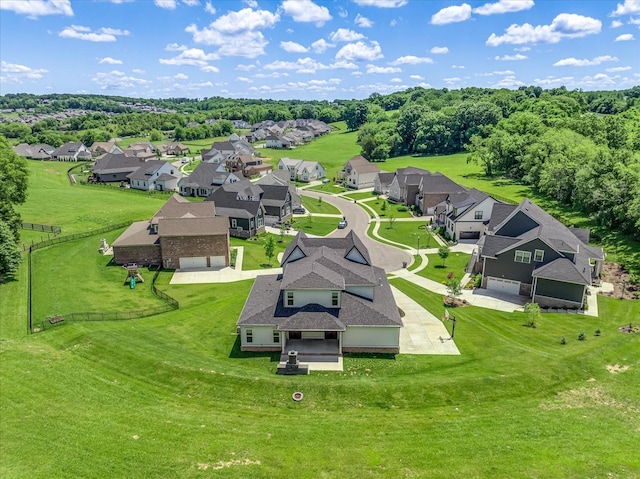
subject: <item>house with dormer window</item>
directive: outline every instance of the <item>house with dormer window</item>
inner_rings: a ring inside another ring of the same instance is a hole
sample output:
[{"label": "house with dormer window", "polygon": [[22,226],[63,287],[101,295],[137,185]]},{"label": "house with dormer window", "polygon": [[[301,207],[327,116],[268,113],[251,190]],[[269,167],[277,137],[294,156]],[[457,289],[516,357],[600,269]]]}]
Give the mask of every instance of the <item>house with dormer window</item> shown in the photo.
[{"label": "house with dormer window", "polygon": [[499,292],[528,296],[542,307],[582,309],[589,285],[600,275],[605,256],[602,248],[589,245],[589,230],[565,226],[527,198],[519,204],[513,205],[494,203],[486,233],[478,243],[478,257],[483,276],[482,287]]},{"label": "house with dormer window", "polygon": [[399,353],[400,329],[403,324],[384,270],[372,265],[369,252],[357,235],[352,231],[344,238],[311,238],[301,231],[285,250],[281,264],[283,274],[265,275],[257,277],[237,323],[242,351],[287,351],[295,348],[302,355],[308,349],[316,350],[320,344],[326,353],[338,356],[345,352],[380,353]]},{"label": "house with dormer window", "polygon": [[182,173],[173,165],[169,161],[151,160],[143,163],[141,167],[127,175],[131,188],[147,191],[151,190],[166,191],[178,191],[178,180],[182,177]]}]

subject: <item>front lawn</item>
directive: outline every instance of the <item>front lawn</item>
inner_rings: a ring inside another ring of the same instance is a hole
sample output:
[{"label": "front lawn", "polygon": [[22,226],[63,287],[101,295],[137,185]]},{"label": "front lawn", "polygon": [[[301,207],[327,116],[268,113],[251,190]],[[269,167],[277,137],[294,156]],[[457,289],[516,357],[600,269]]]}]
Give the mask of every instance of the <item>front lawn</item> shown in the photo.
[{"label": "front lawn", "polygon": [[438,246],[435,239],[424,228],[424,222],[418,221],[395,221],[392,223],[382,220],[378,229],[378,234],[385,239],[402,244],[412,248],[416,248],[424,249],[436,247]]},{"label": "front lawn", "polygon": [[336,229],[340,218],[326,217],[315,216],[307,214],[307,217],[294,217],[292,227],[297,230],[302,230],[306,233],[316,236],[326,236],[334,230]]},{"label": "front lawn", "polygon": [[341,214],[340,210],[331,204],[325,201],[323,201],[319,198],[315,198],[307,196],[301,196],[302,206],[309,212],[313,214],[334,214],[339,215]]},{"label": "front lawn", "polygon": [[317,185],[307,188],[303,188],[307,191],[315,191],[322,192],[330,194],[336,194],[341,193],[347,191],[347,189],[338,184],[330,183],[324,183]]},{"label": "front lawn", "polygon": [[440,283],[446,283],[448,274],[453,273],[453,277],[460,280],[464,276],[466,267],[470,258],[469,254],[458,252],[451,252],[442,265],[444,260],[437,254],[427,254],[428,265],[416,274]]},{"label": "front lawn", "polygon": [[[392,216],[395,218],[415,218],[407,206],[401,204],[391,203],[382,198],[364,202],[364,204],[374,209],[379,216],[383,218],[388,218]],[[422,223],[426,223],[426,217]]]}]

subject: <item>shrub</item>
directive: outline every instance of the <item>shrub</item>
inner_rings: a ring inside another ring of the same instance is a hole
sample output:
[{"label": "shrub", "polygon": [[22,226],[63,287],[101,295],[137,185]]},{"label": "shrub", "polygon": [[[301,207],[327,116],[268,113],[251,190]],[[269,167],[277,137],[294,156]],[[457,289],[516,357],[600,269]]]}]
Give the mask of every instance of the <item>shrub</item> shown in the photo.
[{"label": "shrub", "polygon": [[601,331],[599,328],[595,330],[594,333],[595,336],[599,336],[601,335]]},{"label": "shrub", "polygon": [[483,275],[479,274],[475,276],[475,278],[474,283],[476,288],[480,288],[482,283],[482,276]]},{"label": "shrub", "polygon": [[408,211],[408,208],[405,206],[399,206],[397,209],[398,212],[404,212]]},{"label": "shrub", "polygon": [[566,338],[564,337],[562,337],[560,343],[562,345],[566,345],[567,343]]},{"label": "shrub", "polygon": [[586,340],[586,336],[584,332],[581,332],[578,336],[578,340],[582,341]]}]

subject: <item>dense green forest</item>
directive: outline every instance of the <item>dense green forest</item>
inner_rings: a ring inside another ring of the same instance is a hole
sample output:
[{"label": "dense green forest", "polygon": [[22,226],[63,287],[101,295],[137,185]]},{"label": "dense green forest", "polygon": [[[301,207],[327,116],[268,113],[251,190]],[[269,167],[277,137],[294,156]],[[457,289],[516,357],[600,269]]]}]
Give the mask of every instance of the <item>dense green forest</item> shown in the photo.
[{"label": "dense green forest", "polygon": [[[204,98],[137,99],[91,95],[35,95],[17,94],[0,96],[0,108],[7,114],[17,113],[52,114],[69,109],[83,109],[91,112],[70,118],[49,117],[29,125],[19,121],[0,122],[0,133],[16,142],[45,143],[58,146],[66,141],[81,141],[88,145],[114,137],[141,136],[157,141],[168,135],[178,140],[194,140],[226,135],[233,131],[231,120],[242,120],[252,123],[312,117],[326,122],[344,121],[350,130],[357,130],[362,155],[374,162],[401,155],[439,155],[470,151],[469,160],[482,166],[486,175],[507,177],[532,186],[542,193],[590,214],[601,226],[617,229],[640,238],[640,85],[624,91],[570,91],[563,87],[547,90],[532,85],[515,90],[472,88],[458,90],[414,88],[386,95],[374,94],[364,100],[304,101]],[[211,119],[221,120],[211,123],[204,122]]]}]

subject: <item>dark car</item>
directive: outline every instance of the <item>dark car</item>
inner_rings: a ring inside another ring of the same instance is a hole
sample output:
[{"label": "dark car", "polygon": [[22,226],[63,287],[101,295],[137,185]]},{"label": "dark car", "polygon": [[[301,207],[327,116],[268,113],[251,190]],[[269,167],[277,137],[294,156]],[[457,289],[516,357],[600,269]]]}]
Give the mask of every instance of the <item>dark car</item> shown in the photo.
[{"label": "dark car", "polygon": [[346,219],[342,219],[338,224],[338,229],[345,229],[347,227],[348,223]]},{"label": "dark car", "polygon": [[305,214],[306,212],[305,208],[301,206],[300,206],[292,208],[292,212],[295,214]]}]

